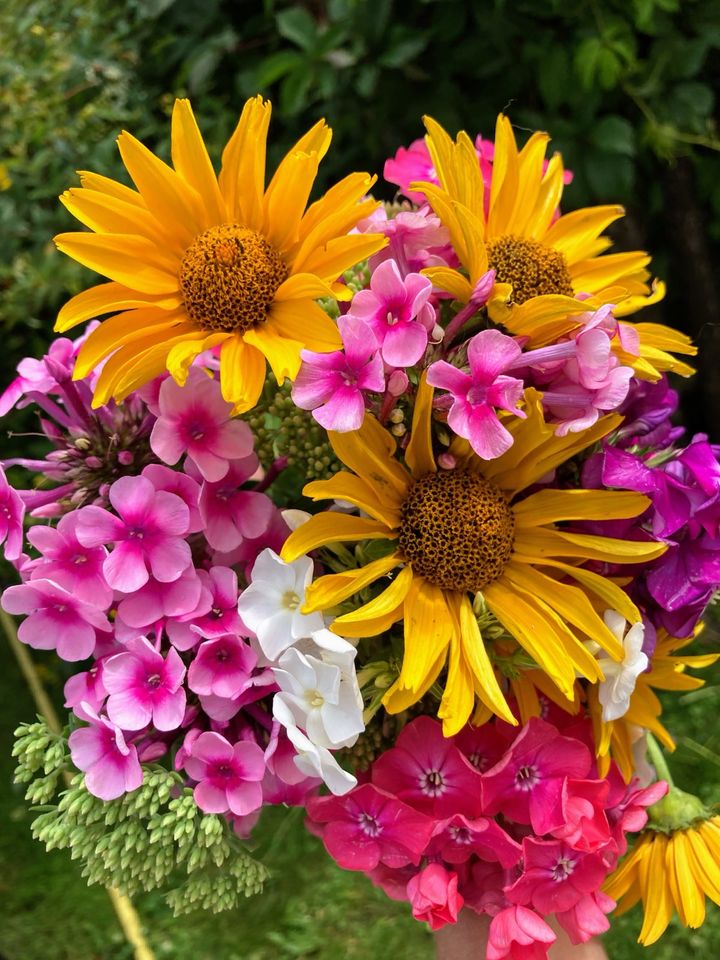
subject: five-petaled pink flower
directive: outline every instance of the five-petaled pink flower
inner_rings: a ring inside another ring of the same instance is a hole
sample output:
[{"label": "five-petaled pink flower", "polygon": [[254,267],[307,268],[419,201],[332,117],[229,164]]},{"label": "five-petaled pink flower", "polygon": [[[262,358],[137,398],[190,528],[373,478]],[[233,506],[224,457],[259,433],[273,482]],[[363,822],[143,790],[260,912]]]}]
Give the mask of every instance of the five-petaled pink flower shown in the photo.
[{"label": "five-petaled pink flower", "polygon": [[598,891],[609,871],[602,853],[585,853],[574,849],[563,841],[549,840],[540,840],[535,837],[526,837],[523,841],[523,873],[505,892],[509,901],[523,905],[531,905],[543,915],[571,909],[585,895]]},{"label": "five-petaled pink flower", "polygon": [[177,649],[184,651],[197,646],[201,639],[214,639],[228,634],[249,635],[237,611],[239,593],[237,575],[231,568],[219,565],[213,567],[208,571],[198,569],[197,574],[202,583],[203,593],[199,607],[184,616],[174,620],[169,629],[169,635],[172,642]]},{"label": "five-petaled pink flower", "polygon": [[269,497],[259,492],[242,490],[241,486],[257,471],[259,464],[257,456],[253,452],[246,457],[232,462],[226,475],[217,482],[203,482],[199,503],[200,513],[205,526],[204,534],[211,547],[225,553],[233,551],[246,540],[253,540],[263,535],[268,529],[274,518],[273,504]]},{"label": "five-petaled pink flower", "polygon": [[109,607],[113,598],[113,591],[106,582],[103,572],[103,565],[108,555],[104,546],[87,547],[81,544],[77,537],[78,513],[73,512],[61,517],[57,527],[38,524],[30,528],[27,535],[29,541],[43,556],[30,563],[26,569],[32,570],[32,579],[50,579],[64,587],[78,598],[95,606]]},{"label": "five-petaled pink flower", "polygon": [[203,732],[192,744],[189,755],[184,759],[184,767],[189,776],[198,782],[194,789],[194,797],[200,809],[207,813],[225,813],[229,811],[238,816],[244,816],[259,808],[262,803],[262,789],[261,784],[265,771],[265,762],[262,749],[255,743],[248,741],[239,741],[233,745],[220,734],[213,732]]},{"label": "five-petaled pink flower", "polygon": [[199,695],[215,695],[219,697],[230,699],[237,697],[253,682],[251,676],[257,661],[257,656],[247,643],[232,635],[227,635],[202,643],[196,652],[188,673],[188,687]]},{"label": "five-petaled pink flower", "polygon": [[91,794],[105,801],[112,800],[140,786],[143,780],[143,774],[135,746],[126,743],[122,730],[104,716],[100,716],[86,703],[82,703],[82,715],[91,725],[73,731],[68,740],[73,764],[85,774],[85,784]]},{"label": "five-petaled pink flower", "polygon": [[428,922],[431,930],[437,930],[449,923],[455,923],[465,900],[458,891],[458,875],[454,872],[450,872],[441,863],[430,863],[407,883],[407,896],[410,902],[415,919]]},{"label": "five-petaled pink flower", "polygon": [[22,553],[23,539],[23,520],[25,512],[25,506],[19,495],[8,482],[3,469],[0,465],[0,543],[4,543],[4,554],[7,560],[14,561],[18,559]]},{"label": "five-petaled pink flower", "polygon": [[186,671],[183,662],[175,649],[171,647],[165,659],[143,636],[128,642],[126,651],[107,658],[103,663],[103,684],[109,695],[106,708],[110,720],[125,730],[139,730],[152,723],[157,730],[168,731],[178,729],[185,713],[186,695],[182,684]]},{"label": "five-petaled pink flower", "polygon": [[556,941],[556,935],[544,919],[532,910],[523,906],[512,906],[502,910],[492,918],[489,930],[486,960],[545,960],[550,945]]}]

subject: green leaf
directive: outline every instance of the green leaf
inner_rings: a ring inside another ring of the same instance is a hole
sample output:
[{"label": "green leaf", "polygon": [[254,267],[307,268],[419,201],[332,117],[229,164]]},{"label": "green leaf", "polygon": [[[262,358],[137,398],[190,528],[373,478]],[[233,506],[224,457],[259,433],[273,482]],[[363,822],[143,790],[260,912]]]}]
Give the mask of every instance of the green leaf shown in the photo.
[{"label": "green leaf", "polygon": [[303,62],[299,67],[285,77],[280,86],[280,104],[282,112],[291,116],[300,112],[306,104],[313,79],[312,69],[309,63]]},{"label": "green leaf", "polygon": [[575,68],[583,88],[587,90],[592,89],[595,83],[598,66],[598,61],[604,45],[598,36],[584,39],[577,49],[575,56]]},{"label": "green leaf", "polygon": [[610,153],[633,157],[636,151],[635,133],[632,124],[625,118],[615,115],[602,117],[594,126],[591,135],[591,142],[601,150]]},{"label": "green leaf", "polygon": [[629,157],[598,151],[585,157],[584,170],[591,189],[597,199],[611,197],[621,199],[625,198],[630,194],[634,179],[634,166]]},{"label": "green leaf", "polygon": [[401,67],[413,60],[426,48],[429,38],[424,35],[419,35],[414,37],[407,37],[392,45],[391,48],[378,58],[378,62],[383,66],[393,68]]},{"label": "green leaf", "polygon": [[549,56],[540,56],[538,70],[538,86],[544,101],[549,108],[555,109],[567,100],[569,85],[569,63],[567,55],[561,48],[554,48]]},{"label": "green leaf", "polygon": [[261,61],[256,74],[256,82],[258,87],[263,88],[271,85],[298,66],[303,60],[302,55],[296,51],[285,50],[272,55]]},{"label": "green leaf", "polygon": [[281,36],[295,44],[303,50],[308,51],[314,46],[318,33],[317,23],[305,7],[292,7],[287,10],[281,11],[276,16],[277,29]]}]

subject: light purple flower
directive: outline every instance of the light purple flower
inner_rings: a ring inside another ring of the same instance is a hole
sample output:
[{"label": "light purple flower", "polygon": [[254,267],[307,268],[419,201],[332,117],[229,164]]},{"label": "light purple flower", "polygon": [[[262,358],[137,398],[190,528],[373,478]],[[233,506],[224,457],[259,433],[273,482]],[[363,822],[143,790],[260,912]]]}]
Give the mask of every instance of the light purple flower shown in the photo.
[{"label": "light purple flower", "polygon": [[43,556],[28,565],[33,579],[50,579],[64,587],[79,599],[104,609],[110,606],[113,598],[113,591],[106,581],[103,572],[103,565],[108,555],[107,550],[102,546],[89,547],[81,544],[77,537],[78,513],[74,511],[62,517],[56,527],[36,525],[29,529],[27,539]]},{"label": "light purple flower", "polygon": [[96,630],[111,631],[111,625],[101,609],[79,599],[59,585],[50,580],[39,579],[6,588],[1,599],[3,609],[10,614],[28,614],[18,629],[18,639],[36,649],[56,649],[59,657],[67,661],[77,661],[85,659],[91,655],[96,645]]},{"label": "light purple flower", "polygon": [[241,741],[233,745],[220,734],[213,732],[203,732],[192,744],[190,754],[184,761],[184,767],[189,776],[198,781],[194,791],[194,797],[200,809],[207,813],[225,813],[229,811],[238,816],[244,816],[259,808],[262,803],[262,789],[261,784],[265,771],[265,763],[262,749],[255,742]]},{"label": "light purple flower", "polygon": [[148,566],[157,580],[168,583],[176,580],[191,562],[190,547],[182,537],[187,533],[189,525],[189,511],[183,500],[174,494],[156,490],[152,482],[144,476],[124,476],[112,484],[108,494],[110,502],[119,515],[115,516],[103,508],[95,506],[85,507],[78,512],[77,537],[84,546],[93,547],[109,543],[116,545],[102,567],[108,584],[115,589],[130,593],[142,587],[149,579]]},{"label": "light purple flower", "polygon": [[228,635],[202,643],[195,655],[188,672],[188,688],[201,695],[213,695],[230,699],[237,697],[252,683],[251,674],[257,663],[257,657],[248,644],[233,636]]},{"label": "light purple flower", "polygon": [[522,418],[526,416],[517,406],[523,395],[523,381],[503,373],[517,365],[523,350],[514,339],[493,328],[480,332],[469,341],[467,352],[470,372],[466,373],[444,361],[435,362],[428,368],[427,381],[433,386],[449,391],[452,403],[448,415],[448,424],[457,435],[468,440],[478,456],[488,460],[499,457],[511,447],[513,441],[512,436],[497,416],[496,409],[502,409]]},{"label": "light purple flower", "polygon": [[[56,374],[61,371],[70,377],[78,344],[66,338],[58,338],[51,343],[47,355],[40,360],[28,357],[23,359],[17,366],[18,375],[0,396],[0,416],[4,416],[22,398],[33,393],[48,394],[57,388]],[[27,406],[29,401],[18,405]]]},{"label": "light purple flower", "polygon": [[0,543],[4,543],[4,554],[7,560],[12,562],[18,559],[22,553],[23,541],[23,522],[25,511],[25,506],[22,499],[9,483],[1,466],[0,467]]},{"label": "light purple flower", "polygon": [[234,550],[246,540],[254,540],[264,535],[274,518],[273,503],[265,494],[239,489],[257,470],[260,463],[254,453],[232,462],[224,478],[216,482],[207,481],[203,483],[199,504],[200,513],[205,526],[205,537],[212,548],[226,553]]},{"label": "light purple flower", "polygon": [[64,685],[64,695],[65,699],[64,706],[73,709],[85,702],[85,709],[89,705],[95,712],[100,710],[106,698],[108,692],[103,685],[103,660],[96,660],[90,669],[76,674],[69,678]]},{"label": "light purple flower", "polygon": [[76,730],[68,737],[72,761],[76,767],[85,773],[85,784],[91,794],[105,801],[112,800],[140,786],[143,780],[143,772],[134,746],[126,744],[122,730],[105,717],[98,716],[88,703],[83,703],[83,714],[89,721],[91,725]]},{"label": "light purple flower", "polygon": [[253,438],[249,426],[241,420],[231,419],[233,405],[223,400],[219,383],[196,368],[191,368],[186,385],[181,387],[171,377],[164,380],[159,393],[159,416],[151,433],[150,444],[154,453],[167,464],[175,465],[185,452],[191,457],[205,480],[219,481],[227,474],[230,460],[242,459],[253,451]]},{"label": "light purple flower", "polygon": [[293,386],[292,397],[296,405],[302,409],[312,410],[314,419],[326,429],[346,432],[359,429],[364,419],[365,405],[363,391],[382,392],[385,388],[383,365],[374,333],[366,323],[353,317],[348,316],[339,318],[338,323],[343,342],[343,350],[324,354],[305,350],[301,352],[303,363]]},{"label": "light purple flower", "polygon": [[185,712],[186,695],[182,685],[185,674],[185,667],[176,649],[170,648],[166,659],[143,636],[127,643],[127,651],[110,657],[104,661],[103,682],[109,694],[106,709],[110,720],[126,730],[139,730],[152,723],[157,730],[170,731],[179,728]]}]

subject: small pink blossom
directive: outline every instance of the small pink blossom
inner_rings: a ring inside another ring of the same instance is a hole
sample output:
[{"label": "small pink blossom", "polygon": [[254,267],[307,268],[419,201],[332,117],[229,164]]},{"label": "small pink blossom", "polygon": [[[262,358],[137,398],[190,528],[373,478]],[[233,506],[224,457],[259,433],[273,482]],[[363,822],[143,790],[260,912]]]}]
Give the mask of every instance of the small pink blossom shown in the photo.
[{"label": "small pink blossom", "polygon": [[150,444],[153,451],[164,463],[175,465],[184,453],[191,457],[205,480],[220,481],[227,473],[230,461],[248,456],[254,447],[252,433],[247,423],[230,417],[234,406],[223,399],[219,383],[196,367],[190,370],[186,386],[180,386],[170,377],[163,382],[159,392],[159,416],[154,425],[150,438]]},{"label": "small pink blossom", "polygon": [[513,442],[512,436],[497,416],[496,409],[504,410],[524,419],[527,415],[518,408],[524,389],[523,380],[503,374],[516,365],[523,350],[514,339],[493,328],[480,332],[470,340],[467,351],[470,372],[466,373],[442,360],[429,366],[427,378],[430,385],[449,391],[451,400],[447,423],[457,435],[468,440],[478,456],[488,460],[499,457],[509,449]]},{"label": "small pink blossom", "polygon": [[556,914],[558,921],[565,931],[573,944],[578,944],[586,942],[594,936],[601,935],[609,929],[610,925],[606,915],[614,909],[617,903],[599,889],[583,897],[572,907],[565,911],[561,911]]},{"label": "small pink blossom", "polygon": [[250,685],[252,672],[257,663],[257,658],[250,646],[234,636],[228,635],[202,643],[195,655],[188,672],[188,687],[198,694],[207,695],[213,694],[217,696],[230,699],[238,696]]},{"label": "small pink blossom", "polygon": [[591,852],[605,847],[612,839],[606,813],[609,784],[606,780],[582,780],[567,778],[563,786],[561,801],[563,824],[551,830],[555,838],[564,840],[575,849]]},{"label": "small pink blossom", "polygon": [[70,378],[78,344],[67,338],[58,338],[52,341],[46,356],[39,360],[34,358],[24,358],[17,366],[18,375],[0,396],[0,416],[5,416],[16,403],[21,407],[27,406],[30,401],[18,402],[29,394],[37,393],[46,394],[53,392],[58,386],[56,375],[64,373]]},{"label": "small pink blossom", "polygon": [[425,853],[430,857],[438,856],[448,863],[455,864],[464,862],[474,855],[490,861],[498,861],[506,869],[515,865],[520,859],[522,852],[521,846],[503,830],[495,820],[484,817],[472,819],[457,814],[446,819],[435,821],[432,838]]},{"label": "small pink blossom", "polygon": [[169,618],[176,618],[191,614],[200,616],[210,610],[212,599],[210,592],[203,589],[203,583],[193,567],[190,567],[174,581],[167,583],[151,579],[140,589],[121,600],[118,606],[115,624],[118,639],[125,641],[144,632],[146,628],[164,621]]},{"label": "small pink blossom", "polygon": [[450,244],[449,232],[426,204],[420,210],[402,210],[389,219],[384,209],[380,208],[369,217],[359,223],[357,228],[359,232],[383,233],[388,239],[388,245],[370,258],[369,267],[372,272],[384,261],[391,259],[395,261],[402,276],[412,273],[418,273],[425,267],[446,265],[455,266],[458,260]]},{"label": "small pink blossom", "polygon": [[186,695],[182,685],[186,670],[179,654],[171,647],[166,658],[156,651],[146,638],[141,637],[127,643],[127,651],[110,657],[104,661],[103,684],[110,695],[105,706],[110,720],[126,730],[139,730],[152,723],[157,730],[170,731],[179,728],[185,712]]},{"label": "small pink blossom", "polygon": [[4,470],[0,465],[0,543],[4,543],[4,554],[6,559],[12,562],[18,560],[22,554],[23,540],[23,522],[25,511],[25,506],[23,500],[7,480]]},{"label": "small pink blossom", "polygon": [[87,547],[80,543],[77,536],[78,512],[74,511],[61,518],[57,526],[35,525],[28,532],[28,540],[43,556],[27,566],[32,572],[32,579],[50,579],[64,587],[81,600],[103,608],[109,607],[113,598],[113,591],[106,582],[103,572],[103,565],[108,555],[107,551],[103,546]]},{"label": "small pink blossom", "polygon": [[429,336],[436,324],[435,309],[429,301],[432,291],[432,282],[421,274],[409,274],[403,279],[394,260],[387,260],[379,265],[372,275],[369,289],[359,291],[353,299],[348,315],[362,320],[371,328],[380,347],[382,358],[387,364],[397,367],[413,366],[422,357],[427,346]]},{"label": "small pink blossom", "polygon": [[250,454],[246,457],[232,462],[226,475],[217,482],[203,482],[199,503],[200,513],[205,526],[204,533],[209,544],[216,550],[227,553],[236,549],[246,540],[254,540],[265,534],[275,517],[274,506],[269,497],[260,492],[242,490],[241,486],[258,470],[259,462],[255,454]]},{"label": "small pink blossom", "polygon": [[200,809],[207,813],[232,813],[238,816],[244,816],[259,808],[262,803],[262,789],[261,784],[265,771],[263,752],[257,744],[249,741],[240,741],[233,745],[220,734],[213,732],[203,732],[192,744],[190,754],[184,761],[185,770],[197,783],[194,789],[194,797]]},{"label": "small pink blossom", "polygon": [[416,181],[425,181],[437,184],[438,180],[429,151],[424,139],[417,139],[411,143],[408,148],[400,147],[393,158],[387,159],[384,166],[383,175],[385,180],[398,186],[403,195],[412,201],[419,204],[425,202],[425,195],[419,192],[410,190],[409,185]]},{"label": "small pink blossom", "polygon": [[67,680],[64,687],[65,706],[72,709],[84,702],[95,711],[99,711],[104,702],[108,692],[105,688],[102,680],[103,668],[103,660],[96,660],[90,669],[74,675]]},{"label": "small pink blossom", "polygon": [[366,323],[350,316],[339,318],[338,323],[343,342],[343,350],[330,353],[317,353],[306,350],[301,351],[303,363],[293,386],[292,395],[294,403],[302,409],[312,410],[314,419],[326,429],[346,432],[359,429],[365,416],[364,391],[381,393],[385,388],[383,365],[374,333]]},{"label": "small pink blossom", "polygon": [[510,901],[522,905],[531,905],[542,915],[570,910],[584,895],[597,892],[609,871],[601,853],[585,853],[575,850],[563,841],[549,840],[540,840],[534,837],[526,837],[523,841],[523,873],[505,892]]},{"label": "small pink blossom", "polygon": [[437,930],[449,923],[457,922],[458,914],[464,903],[464,899],[458,891],[458,877],[456,873],[448,871],[444,866],[438,863],[431,863],[407,883],[407,896],[411,904],[413,917],[418,920],[427,922],[433,931]]},{"label": "small pink blossom", "polygon": [[84,507],[78,512],[77,537],[84,546],[93,547],[109,543],[115,544],[113,551],[103,564],[103,571],[107,582],[112,588],[130,593],[142,587],[149,580],[148,566],[156,579],[165,582],[175,581],[191,562],[190,547],[182,537],[187,533],[189,525],[189,511],[183,500],[174,494],[156,490],[151,481],[144,476],[124,476],[110,486],[108,497],[119,518],[99,506]]},{"label": "small pink blossom", "polygon": [[139,787],[143,780],[143,772],[134,746],[126,743],[122,730],[105,717],[97,715],[88,704],[83,704],[83,713],[91,725],[76,730],[71,733],[68,741],[73,763],[77,768],[85,773],[85,784],[91,794],[105,801],[110,801]]},{"label": "small pink blossom", "polygon": [[50,580],[39,579],[6,588],[1,601],[3,609],[10,614],[27,614],[26,618],[18,629],[18,639],[36,649],[56,649],[59,657],[67,661],[79,661],[91,656],[96,646],[96,630],[109,631],[113,628],[101,609],[79,599],[59,585]]},{"label": "small pink blossom", "polygon": [[486,960],[545,960],[550,945],[556,941],[556,935],[544,919],[532,910],[522,906],[512,906],[501,911],[493,917],[489,930]]},{"label": "small pink blossom", "polygon": [[248,632],[238,614],[238,582],[237,575],[230,567],[220,566],[212,566],[209,571],[201,570],[196,572],[202,582],[203,595],[198,609],[173,622],[169,631],[170,639],[178,650],[188,650],[196,646],[201,638],[214,639],[228,634],[247,635]]}]

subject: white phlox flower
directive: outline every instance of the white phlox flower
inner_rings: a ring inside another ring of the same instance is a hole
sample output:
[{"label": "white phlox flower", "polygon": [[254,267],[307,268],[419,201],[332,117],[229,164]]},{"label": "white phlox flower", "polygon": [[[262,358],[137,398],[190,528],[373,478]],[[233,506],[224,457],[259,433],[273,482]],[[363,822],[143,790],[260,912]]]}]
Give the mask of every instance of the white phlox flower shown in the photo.
[{"label": "white phlox flower", "polygon": [[635,688],[638,676],[646,670],[648,665],[648,658],[642,651],[644,628],[642,622],[635,623],[625,634],[627,622],[619,612],[609,609],[604,612],[603,619],[610,630],[623,645],[625,655],[622,662],[616,662],[603,652],[598,655],[605,678],[599,685],[599,700],[602,707],[602,720],[607,722],[621,718],[628,711],[632,694]]},{"label": "white phlox flower", "polygon": [[320,777],[334,795],[343,795],[358,784],[353,775],[342,769],[328,749],[314,744],[295,724],[293,715],[288,706],[276,695],[273,701],[273,712],[275,719],[285,728],[286,733],[296,752],[294,759],[295,766],[307,777]]}]

